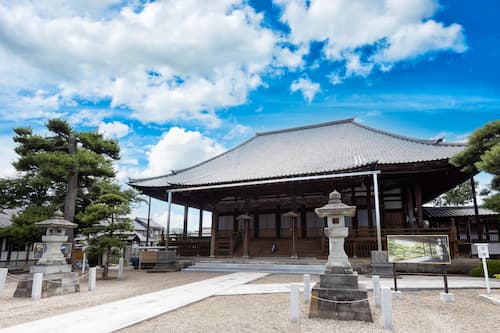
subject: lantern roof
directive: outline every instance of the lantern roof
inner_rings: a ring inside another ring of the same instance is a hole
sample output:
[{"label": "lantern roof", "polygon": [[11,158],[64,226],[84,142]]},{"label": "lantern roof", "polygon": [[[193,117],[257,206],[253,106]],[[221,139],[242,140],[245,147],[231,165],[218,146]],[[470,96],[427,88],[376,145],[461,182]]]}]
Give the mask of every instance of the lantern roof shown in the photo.
[{"label": "lantern roof", "polygon": [[77,224],[71,222],[64,219],[64,217],[63,213],[59,210],[57,210],[52,217],[46,220],[39,222],[35,223],[35,225],[41,228],[52,228],[50,227],[56,228],[69,229],[73,229],[77,227]]},{"label": "lantern roof", "polygon": [[335,190],[329,194],[329,200],[327,204],[321,207],[315,209],[315,213],[321,218],[331,216],[354,216],[356,208],[355,206],[349,206],[341,202],[341,194]]}]

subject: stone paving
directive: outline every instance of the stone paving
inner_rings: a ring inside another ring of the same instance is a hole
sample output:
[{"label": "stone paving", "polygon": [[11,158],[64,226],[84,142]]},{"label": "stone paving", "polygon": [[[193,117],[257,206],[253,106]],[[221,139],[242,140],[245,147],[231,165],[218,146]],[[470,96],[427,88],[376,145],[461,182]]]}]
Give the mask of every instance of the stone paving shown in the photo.
[{"label": "stone paving", "polygon": [[[1,333],[23,333],[28,332],[32,333],[45,332],[57,333],[62,332],[81,333],[112,332],[154,317],[207,298],[223,290],[239,285],[248,283],[268,275],[268,273],[242,272],[235,273],[167,289],[161,291],[125,299],[68,313],[7,328],[0,330]],[[35,303],[32,311],[36,311]]]}]

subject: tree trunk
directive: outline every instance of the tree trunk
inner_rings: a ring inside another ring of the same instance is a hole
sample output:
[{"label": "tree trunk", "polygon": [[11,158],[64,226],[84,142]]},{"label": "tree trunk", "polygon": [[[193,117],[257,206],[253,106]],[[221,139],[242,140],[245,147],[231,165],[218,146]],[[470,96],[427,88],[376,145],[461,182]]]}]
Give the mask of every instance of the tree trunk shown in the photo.
[{"label": "tree trunk", "polygon": [[109,273],[109,264],[110,252],[108,249],[103,255],[103,259],[102,257],[103,263],[103,279],[108,279]]},{"label": "tree trunk", "polygon": [[[66,221],[74,222],[75,214],[75,210],[76,200],[78,189],[78,167],[75,167],[71,175],[69,176],[67,184],[65,200],[64,207],[64,217]],[[68,138],[68,153],[73,155],[77,155],[77,144],[76,137],[72,136]],[[68,229],[68,241],[73,243],[74,235],[73,229]]]}]

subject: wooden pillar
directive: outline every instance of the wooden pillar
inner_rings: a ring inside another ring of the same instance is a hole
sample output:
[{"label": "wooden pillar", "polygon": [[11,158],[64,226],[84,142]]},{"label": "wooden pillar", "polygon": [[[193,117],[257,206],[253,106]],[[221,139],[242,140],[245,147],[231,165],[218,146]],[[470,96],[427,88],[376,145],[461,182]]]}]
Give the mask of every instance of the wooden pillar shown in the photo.
[{"label": "wooden pillar", "polygon": [[372,201],[371,188],[371,184],[369,180],[369,178],[368,177],[365,181],[365,186],[367,190],[367,199],[366,197],[367,211],[368,223],[369,229],[373,229],[374,225],[373,221],[373,217],[372,206],[373,206]]},{"label": "wooden pillar", "polygon": [[244,215],[244,214],[237,217],[237,220],[243,222],[243,249],[242,258],[249,258],[249,226],[251,217],[248,215]]},{"label": "wooden pillar", "polygon": [[483,240],[482,233],[482,227],[479,220],[479,214],[477,201],[474,178],[475,177],[471,176],[470,181],[471,191],[473,200],[474,208],[474,219],[478,235],[479,240]]},{"label": "wooden pillar", "polygon": [[[352,229],[357,231],[354,232],[357,232],[358,227],[357,210],[358,212],[357,208],[356,211],[355,215],[351,218],[352,224]],[[351,204],[352,206],[356,206],[356,202],[355,189],[354,187],[351,187]]]},{"label": "wooden pillar", "polygon": [[418,181],[415,185],[415,203],[417,211],[417,224],[420,228],[423,224],[423,219],[422,200],[422,192],[421,185]]},{"label": "wooden pillar", "polygon": [[414,218],[413,195],[413,191],[411,186],[408,186],[406,190],[407,198],[407,206],[408,226],[412,228],[415,228]]},{"label": "wooden pillar", "polygon": [[472,239],[471,226],[469,217],[465,217],[466,227],[467,237],[467,241],[470,242],[472,241]]},{"label": "wooden pillar", "polygon": [[188,209],[189,209],[188,205],[184,205],[184,209],[183,224],[183,239],[186,239],[188,231],[187,232],[188,226]]},{"label": "wooden pillar", "polygon": [[497,231],[497,241],[500,241],[500,221],[497,217],[496,227]]},{"label": "wooden pillar", "polygon": [[300,213],[301,219],[301,237],[305,239],[306,237],[307,239],[307,221],[306,208],[305,204],[303,205],[302,205]]},{"label": "wooden pillar", "polygon": [[290,218],[291,223],[292,235],[292,241],[291,258],[295,258],[294,259],[298,258],[298,253],[297,246],[298,248],[297,231],[297,218],[298,214],[293,211],[290,211],[282,216]]},{"label": "wooden pillar", "polygon": [[238,213],[237,209],[235,209],[233,215],[233,233],[235,233],[239,231],[239,226]]},{"label": "wooden pillar", "polygon": [[200,249],[202,236],[203,222],[203,210],[201,206],[200,205],[199,212],[199,222],[198,235],[197,252],[197,256],[200,256]]},{"label": "wooden pillar", "polygon": [[257,208],[255,208],[254,213],[254,238],[257,239],[259,238],[259,209]]},{"label": "wooden pillar", "polygon": [[275,217],[276,223],[276,238],[280,238],[281,236],[281,221],[280,206],[277,206],[276,209]]},{"label": "wooden pillar", "polygon": [[483,216],[483,220],[482,222],[484,226],[485,232],[485,236],[486,240],[490,241],[491,239],[490,240],[489,228],[488,224],[487,219],[486,220]]},{"label": "wooden pillar", "polygon": [[215,257],[215,256],[216,234],[218,229],[218,213],[215,209],[213,212],[212,210],[212,222],[211,229],[210,248],[210,257]]}]

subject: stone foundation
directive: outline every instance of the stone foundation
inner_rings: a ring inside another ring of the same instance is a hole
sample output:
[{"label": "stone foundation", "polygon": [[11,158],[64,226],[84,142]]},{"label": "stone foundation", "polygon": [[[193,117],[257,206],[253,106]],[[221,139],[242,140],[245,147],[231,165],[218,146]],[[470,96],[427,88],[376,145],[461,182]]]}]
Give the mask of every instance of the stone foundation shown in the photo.
[{"label": "stone foundation", "polygon": [[[41,297],[44,298],[72,293],[80,291],[79,279],[79,274],[75,272],[70,272],[68,273],[48,274],[43,276],[42,289]],[[24,297],[31,298],[33,279],[33,274],[27,274],[22,277],[26,280],[24,281],[19,281],[13,297]]]},{"label": "stone foundation", "polygon": [[[320,281],[319,286],[312,288],[309,318],[321,318],[343,320],[355,320],[360,321],[373,322],[373,320],[367,296],[367,291],[359,289],[357,274],[336,274],[328,273],[320,276]],[[347,303],[340,303],[345,300]],[[356,302],[351,303],[351,301],[360,301]]]}]

